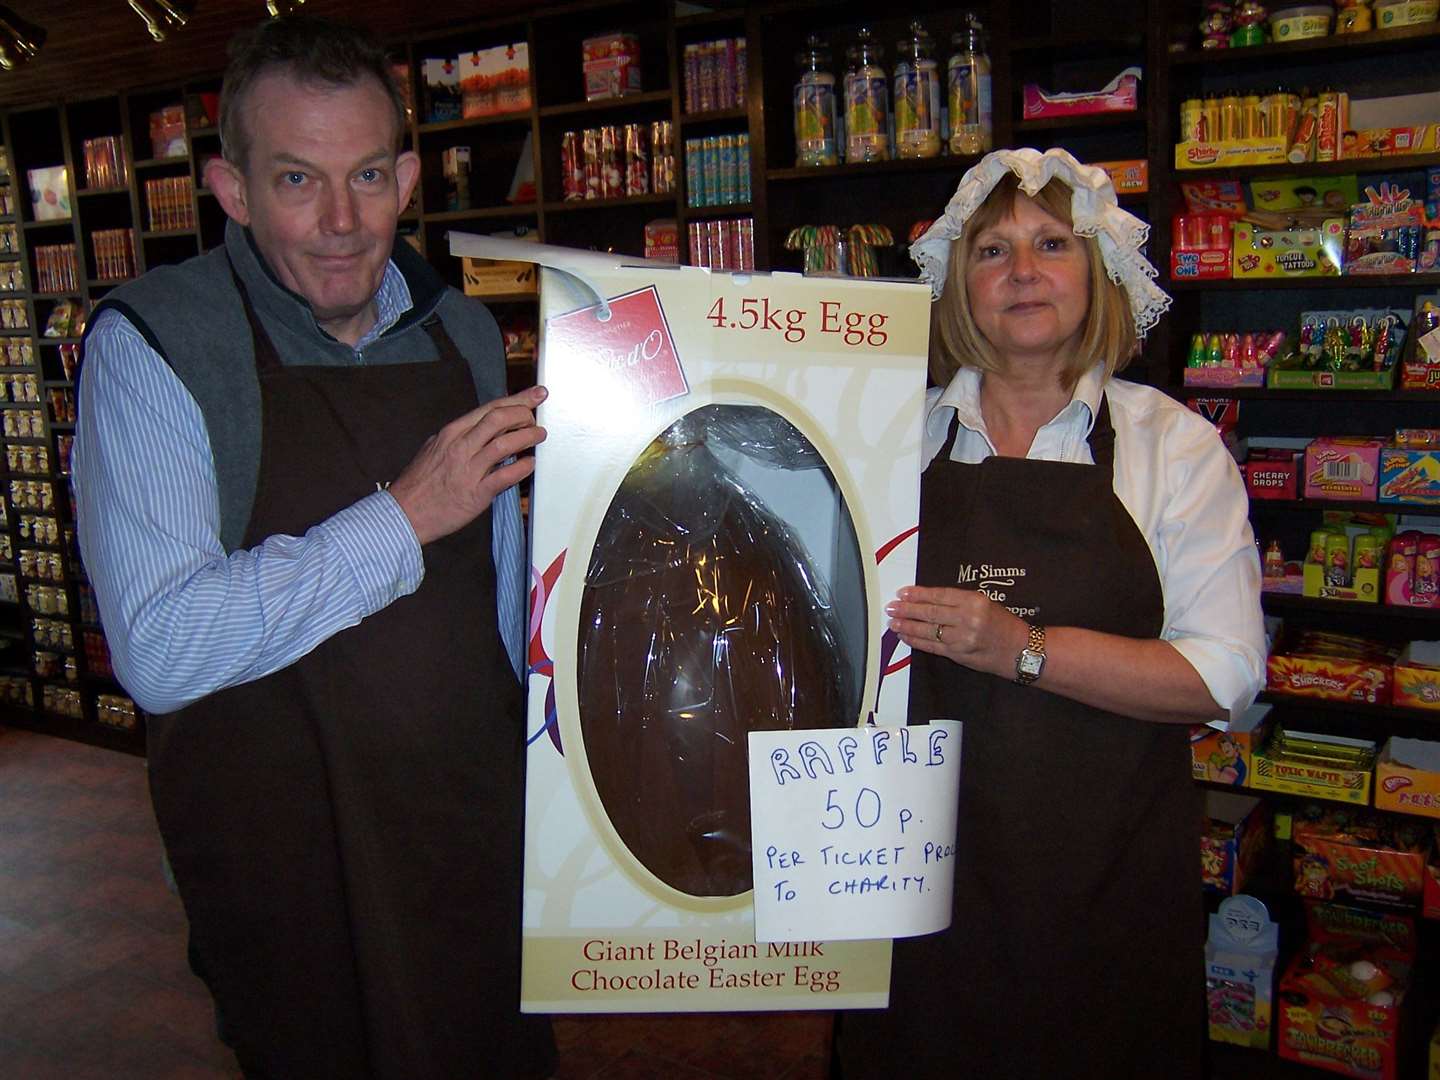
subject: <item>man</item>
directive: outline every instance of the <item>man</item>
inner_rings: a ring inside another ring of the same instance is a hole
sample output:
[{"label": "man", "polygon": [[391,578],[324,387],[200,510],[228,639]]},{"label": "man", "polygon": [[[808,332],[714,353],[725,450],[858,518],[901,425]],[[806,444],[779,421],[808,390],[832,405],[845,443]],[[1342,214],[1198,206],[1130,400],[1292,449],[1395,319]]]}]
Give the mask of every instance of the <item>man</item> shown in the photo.
[{"label": "man", "polygon": [[443,283],[394,231],[421,169],[414,152],[399,152],[405,115],[382,49],[366,33],[309,16],[270,21],[238,44],[225,78],[221,110],[222,159],[207,164],[204,178],[230,219],[223,248],[115,289],[92,319],[80,389],[75,471],[81,541],[121,681],[153,717],[147,734],[153,803],[192,930],[192,951],[246,1075],[289,1078],[546,1076],[554,1061],[548,1020],[518,1015],[523,729],[518,673],[523,641],[523,542],[514,485],[533,468],[527,452],[545,436],[533,419],[544,390],[503,397],[503,352],[493,317]]}]

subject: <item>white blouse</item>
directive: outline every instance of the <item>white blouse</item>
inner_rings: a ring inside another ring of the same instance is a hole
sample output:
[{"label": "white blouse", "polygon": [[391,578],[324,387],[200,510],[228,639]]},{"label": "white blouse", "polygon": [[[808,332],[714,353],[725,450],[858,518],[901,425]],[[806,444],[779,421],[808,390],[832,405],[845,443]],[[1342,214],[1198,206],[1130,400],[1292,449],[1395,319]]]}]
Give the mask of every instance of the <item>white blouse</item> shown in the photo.
[{"label": "white blouse", "polygon": [[[1199,415],[1153,388],[1113,378],[1105,384],[1100,365],[1079,380],[1070,403],[1037,432],[1027,459],[1093,464],[1087,440],[1104,390],[1116,434],[1113,491],[1135,520],[1154,557],[1165,601],[1162,637],[1193,665],[1218,705],[1237,718],[1264,685],[1266,646],[1260,603],[1260,563],[1248,516],[1248,499],[1238,469],[1214,428]],[[980,413],[979,395],[982,372],[963,367],[943,390],[933,388],[927,396],[924,452],[927,463],[940,452],[956,414],[959,424],[951,460],[975,464],[996,453]]]}]

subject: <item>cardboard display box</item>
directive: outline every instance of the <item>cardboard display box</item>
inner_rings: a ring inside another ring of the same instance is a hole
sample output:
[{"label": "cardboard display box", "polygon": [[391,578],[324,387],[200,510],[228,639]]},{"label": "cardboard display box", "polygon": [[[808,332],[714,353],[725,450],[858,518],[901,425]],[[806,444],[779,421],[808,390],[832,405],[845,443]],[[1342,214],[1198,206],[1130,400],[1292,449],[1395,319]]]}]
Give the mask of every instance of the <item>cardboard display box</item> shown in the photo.
[{"label": "cardboard display box", "polygon": [[1279,927],[1271,920],[1263,902],[1245,895],[1226,898],[1209,917],[1209,932],[1206,944],[1206,967],[1208,1032],[1211,1040],[1264,1050],[1269,1049],[1273,1011],[1274,970],[1278,954]]},{"label": "cardboard display box", "polygon": [[1216,721],[1210,724],[1192,726],[1189,737],[1193,778],[1198,780],[1244,787],[1252,769],[1254,749],[1265,741],[1270,729],[1272,705],[1267,704],[1253,704],[1235,721]]},{"label": "cardboard display box", "polygon": [[1397,658],[1393,670],[1392,705],[1440,711],[1440,641],[1411,641]]},{"label": "cardboard display box", "polygon": [[[1250,786],[1258,791],[1270,791],[1365,806],[1369,806],[1369,786],[1374,775],[1374,759],[1369,765],[1347,766],[1308,757],[1280,752],[1272,733],[1272,739],[1254,752],[1254,772],[1250,772]],[[1356,742],[1356,740],[1336,740],[1336,742]]]},{"label": "cardboard display box", "polygon": [[1410,910],[1419,905],[1423,888],[1424,869],[1430,845],[1430,829],[1414,818],[1312,803],[1295,815],[1291,833],[1296,893],[1312,899],[1339,899]]},{"label": "cardboard display box", "polygon": [[[531,506],[532,560],[522,1009],[543,1012],[634,1012],[878,1007],[888,1000],[890,940],[756,945],[750,885],[749,804],[744,732],[708,724],[806,728],[904,722],[908,692],[907,656],[887,627],[884,605],[913,580],[930,299],[927,287],[915,282],[721,273],[602,254],[451,235],[452,254],[538,261],[542,267],[538,379],[550,392],[537,417],[549,436],[538,448]],[[775,655],[797,692],[780,706],[770,700],[775,673],[722,683],[722,676],[746,671],[755,619],[777,629]],[[831,679],[852,676],[853,699],[831,689]]]},{"label": "cardboard display box", "polygon": [[1433,448],[1383,448],[1379,458],[1378,501],[1413,505],[1440,506],[1440,450]]},{"label": "cardboard display box", "polygon": [[1263,799],[1207,789],[1205,793],[1205,822],[1201,836],[1202,885],[1207,891],[1230,895],[1241,892],[1264,851],[1270,831],[1269,805]]},{"label": "cardboard display box", "polygon": [[1375,806],[1380,809],[1440,818],[1440,743],[1405,738],[1391,737],[1386,743],[1376,763]]},{"label": "cardboard display box", "polygon": [[[1280,982],[1277,1046],[1278,1056],[1343,1075],[1376,1080],[1396,1080],[1404,1010],[1416,948],[1413,920],[1400,916],[1318,903],[1307,910],[1310,942],[1290,962]],[[1371,976],[1362,982],[1356,974]]]}]

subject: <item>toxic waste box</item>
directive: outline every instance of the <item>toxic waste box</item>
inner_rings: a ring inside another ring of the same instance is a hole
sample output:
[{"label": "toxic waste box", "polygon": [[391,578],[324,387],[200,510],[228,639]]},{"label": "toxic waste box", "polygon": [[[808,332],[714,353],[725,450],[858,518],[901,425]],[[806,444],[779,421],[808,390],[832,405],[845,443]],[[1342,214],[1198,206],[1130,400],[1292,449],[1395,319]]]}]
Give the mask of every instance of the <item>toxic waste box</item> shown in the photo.
[{"label": "toxic waste box", "polygon": [[526,840],[522,1009],[543,1012],[635,1012],[879,1007],[888,1000],[890,940],[755,942],[747,745],[748,731],[904,724],[908,691],[907,651],[887,629],[884,605],[913,580],[930,292],[919,283],[713,272],[556,248],[452,236],[452,254],[533,260],[541,264],[538,379],[550,392],[538,415],[549,436],[538,449],[530,507],[532,580],[529,631]]}]

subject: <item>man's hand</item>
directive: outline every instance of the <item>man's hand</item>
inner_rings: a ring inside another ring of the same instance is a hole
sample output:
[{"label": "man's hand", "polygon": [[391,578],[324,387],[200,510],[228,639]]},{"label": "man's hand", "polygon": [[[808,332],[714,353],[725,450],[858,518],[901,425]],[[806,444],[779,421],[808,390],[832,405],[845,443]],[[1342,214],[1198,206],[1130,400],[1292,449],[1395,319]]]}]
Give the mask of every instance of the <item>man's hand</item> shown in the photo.
[{"label": "man's hand", "polygon": [[429,439],[388,489],[406,515],[422,546],[459,530],[487,510],[496,495],[527,477],[534,469],[534,457],[527,455],[507,464],[500,464],[531,449],[547,437],[544,429],[536,425],[534,411],[548,394],[544,387],[533,387],[518,394],[491,401],[447,424]]}]

